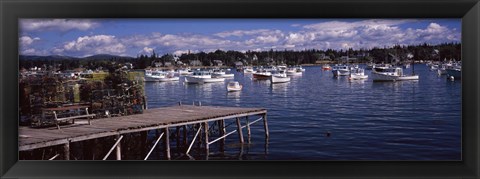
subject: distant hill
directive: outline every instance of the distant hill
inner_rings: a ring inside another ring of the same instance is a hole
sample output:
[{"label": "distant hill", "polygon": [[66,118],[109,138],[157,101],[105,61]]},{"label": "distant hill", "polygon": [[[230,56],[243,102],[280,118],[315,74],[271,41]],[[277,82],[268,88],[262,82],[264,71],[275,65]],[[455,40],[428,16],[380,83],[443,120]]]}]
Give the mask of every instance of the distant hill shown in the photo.
[{"label": "distant hill", "polygon": [[20,60],[99,60],[122,59],[133,59],[133,57],[123,56],[112,55],[106,54],[96,54],[98,55],[94,55],[80,58],[79,57],[63,56],[59,55],[41,56],[21,55],[19,57]]}]

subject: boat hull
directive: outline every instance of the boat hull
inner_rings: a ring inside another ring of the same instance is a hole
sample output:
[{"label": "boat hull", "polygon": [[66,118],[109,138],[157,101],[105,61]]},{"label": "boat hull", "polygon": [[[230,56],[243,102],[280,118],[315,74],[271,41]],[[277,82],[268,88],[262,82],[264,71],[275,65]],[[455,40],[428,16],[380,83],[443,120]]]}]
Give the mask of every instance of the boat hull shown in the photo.
[{"label": "boat hull", "polygon": [[234,78],[234,74],[213,74],[212,76],[214,77],[225,78]]},{"label": "boat hull", "polygon": [[270,80],[272,84],[273,83],[283,83],[288,82],[290,81],[290,77],[285,77],[271,76]]},{"label": "boat hull", "polygon": [[350,78],[348,79],[356,80],[367,79],[368,77],[368,75],[360,74],[351,74]]},{"label": "boat hull", "polygon": [[227,91],[230,92],[239,91],[243,90],[242,89],[241,85],[240,87],[227,87]]},{"label": "boat hull", "polygon": [[371,77],[373,81],[399,81],[414,80],[418,80],[419,78],[419,76],[418,75],[404,76],[398,76],[382,74],[374,72],[372,72]]},{"label": "boat hull", "polygon": [[348,70],[332,70],[333,75],[336,76],[348,76],[350,73],[350,71]]},{"label": "boat hull", "polygon": [[179,77],[172,77],[170,78],[160,78],[159,81],[160,82],[177,81],[179,81]]},{"label": "boat hull", "polygon": [[270,79],[271,75],[257,74],[253,74],[253,77],[258,80],[266,80]]},{"label": "boat hull", "polygon": [[209,83],[220,82],[224,82],[225,78],[201,78],[189,76],[185,77],[185,82],[190,83]]}]

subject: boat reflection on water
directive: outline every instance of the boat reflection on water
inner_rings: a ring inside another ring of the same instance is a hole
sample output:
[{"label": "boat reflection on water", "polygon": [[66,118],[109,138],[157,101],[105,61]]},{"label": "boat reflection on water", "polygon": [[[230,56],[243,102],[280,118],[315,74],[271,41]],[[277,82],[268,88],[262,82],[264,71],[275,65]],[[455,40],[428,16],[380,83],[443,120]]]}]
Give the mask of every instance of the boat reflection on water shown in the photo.
[{"label": "boat reflection on water", "polygon": [[389,81],[381,82],[373,82],[372,84],[372,88],[389,88],[393,90],[395,92],[403,91],[403,92],[407,91],[411,91],[413,89],[418,88],[419,81],[415,80],[411,80],[409,81],[405,81],[387,82]]},{"label": "boat reflection on water", "polygon": [[227,99],[237,101],[235,102],[239,102],[241,98],[241,93],[243,92],[239,91],[230,91],[232,92],[227,92]]},{"label": "boat reflection on water", "polygon": [[225,82],[218,82],[214,83],[184,83],[184,88],[188,91],[194,92],[197,96],[202,96],[205,98],[211,98],[214,91],[214,89],[224,88],[225,84]]},{"label": "boat reflection on water", "polygon": [[288,87],[290,83],[286,82],[288,83],[278,83],[269,85],[271,86],[272,93],[285,93],[285,96],[288,90]]}]

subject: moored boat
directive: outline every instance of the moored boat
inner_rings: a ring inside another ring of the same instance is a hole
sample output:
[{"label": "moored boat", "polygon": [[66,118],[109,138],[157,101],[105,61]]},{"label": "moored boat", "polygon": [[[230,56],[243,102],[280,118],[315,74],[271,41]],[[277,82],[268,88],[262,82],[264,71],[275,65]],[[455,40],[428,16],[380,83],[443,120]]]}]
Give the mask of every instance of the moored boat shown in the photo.
[{"label": "moored boat", "polygon": [[349,67],[345,65],[336,65],[332,68],[332,72],[334,76],[348,76],[350,73]]},{"label": "moored boat", "polygon": [[174,73],[170,72],[157,71],[153,71],[147,70],[145,74],[145,81],[148,82],[159,82],[174,81],[178,81],[179,79],[179,77],[175,77]]},{"label": "moored boat", "polygon": [[229,82],[227,86],[227,90],[228,92],[235,91],[241,91],[243,87],[243,86],[238,83],[240,82],[234,81],[233,82]]},{"label": "moored boat", "polygon": [[259,69],[254,73],[253,74],[253,78],[257,79],[258,80],[266,80],[270,79],[271,75],[272,75],[271,72],[264,69]]},{"label": "moored boat", "polygon": [[286,71],[286,75],[291,76],[298,75],[302,75],[302,73],[301,69],[295,68],[288,68]]},{"label": "moored boat", "polygon": [[365,79],[369,78],[367,77],[369,76],[364,74],[364,69],[356,67],[357,68],[352,68],[350,71],[350,75],[349,79],[354,80],[358,80]]},{"label": "moored boat", "polygon": [[270,80],[272,84],[279,83],[283,83],[288,82],[292,79],[289,77],[288,77],[284,70],[280,70],[275,73],[271,75]]},{"label": "moored boat", "polygon": [[212,72],[210,71],[194,71],[193,74],[185,77],[185,82],[190,83],[205,83],[220,82],[224,82],[225,80],[225,78],[213,78],[212,76]]},{"label": "moored boat", "polygon": [[224,71],[226,70],[216,69],[214,69],[212,73],[212,77],[228,78],[234,78],[234,74],[228,74]]},{"label": "moored boat", "polygon": [[328,70],[331,70],[332,69],[330,65],[329,64],[326,64],[322,65],[322,70],[326,70],[324,71]]},{"label": "moored boat", "polygon": [[252,68],[254,67],[245,67],[243,70],[244,73],[255,73],[254,69]]},{"label": "moored boat", "polygon": [[414,80],[418,80],[420,76],[416,75],[404,75],[403,73],[403,69],[398,67],[375,67],[372,72],[371,75],[372,80],[375,81],[395,81]]}]

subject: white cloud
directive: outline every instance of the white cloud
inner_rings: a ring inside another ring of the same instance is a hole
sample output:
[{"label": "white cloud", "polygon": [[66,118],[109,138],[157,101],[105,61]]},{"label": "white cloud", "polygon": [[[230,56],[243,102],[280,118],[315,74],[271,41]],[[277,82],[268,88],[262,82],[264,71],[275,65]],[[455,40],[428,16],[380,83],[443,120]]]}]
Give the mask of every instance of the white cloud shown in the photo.
[{"label": "white cloud", "polygon": [[154,49],[149,47],[145,47],[139,52],[141,53],[152,54],[154,50]]},{"label": "white cloud", "polygon": [[[64,45],[60,47],[53,49],[53,52],[57,54],[62,54],[69,55],[69,53],[78,54],[114,54],[116,55],[124,53],[126,51],[126,47],[121,43],[119,41],[115,36],[109,35],[95,35],[93,36],[88,36],[78,37],[76,40],[64,43]],[[85,56],[87,55],[82,55]]]},{"label": "white cloud", "polygon": [[21,19],[20,22],[21,26],[21,30],[32,31],[58,31],[63,32],[73,30],[81,30],[83,31],[95,28],[99,26],[100,24],[91,20],[79,19]]},{"label": "white cloud", "polygon": [[256,29],[254,30],[240,30],[226,31],[214,34],[216,36],[224,38],[232,36],[240,37],[247,36],[260,35],[264,36],[269,35],[279,35],[283,34],[282,31],[278,30],[270,29]]},{"label": "white cloud", "polygon": [[36,41],[38,41],[41,39],[38,37],[34,37],[34,38],[27,36],[23,36],[19,38],[19,42],[21,46],[24,46],[29,45]]}]

